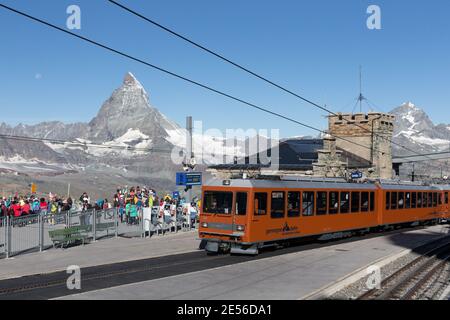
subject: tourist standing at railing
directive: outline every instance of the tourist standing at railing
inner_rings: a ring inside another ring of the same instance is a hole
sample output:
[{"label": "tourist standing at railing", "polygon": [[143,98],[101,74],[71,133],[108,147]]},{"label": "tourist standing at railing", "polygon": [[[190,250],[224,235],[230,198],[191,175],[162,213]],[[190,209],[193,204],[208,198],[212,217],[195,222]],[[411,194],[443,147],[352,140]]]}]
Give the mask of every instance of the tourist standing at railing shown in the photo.
[{"label": "tourist standing at railing", "polygon": [[34,215],[35,214],[39,214],[40,210],[40,203],[38,198],[34,198],[32,203],[31,204],[31,209]]},{"label": "tourist standing at railing", "polygon": [[16,218],[20,217],[22,212],[22,209],[20,205],[17,200],[14,200],[12,203],[11,208],[13,212],[13,216]]},{"label": "tourist standing at railing", "polygon": [[129,214],[130,216],[130,224],[133,225],[137,223],[138,214],[137,205],[132,203],[131,202]]},{"label": "tourist standing at railing", "polygon": [[48,204],[45,199],[46,198],[41,198],[40,201],[40,211],[41,215],[47,215],[48,211]]},{"label": "tourist standing at railing", "polygon": [[22,214],[25,215],[29,215],[31,212],[31,207],[28,200],[25,200],[25,201],[22,207],[21,206]]}]

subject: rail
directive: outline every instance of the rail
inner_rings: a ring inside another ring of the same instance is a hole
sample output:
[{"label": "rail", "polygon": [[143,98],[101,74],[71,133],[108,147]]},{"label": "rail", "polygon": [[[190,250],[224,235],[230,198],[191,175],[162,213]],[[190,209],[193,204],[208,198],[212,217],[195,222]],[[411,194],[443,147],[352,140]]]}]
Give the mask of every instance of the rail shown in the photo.
[{"label": "rail", "polygon": [[[433,242],[434,247],[396,271],[382,281],[379,289],[373,289],[366,292],[359,296],[357,300],[408,300],[420,298],[426,296],[433,286],[440,285],[438,281],[439,277],[444,271],[450,258],[450,240],[443,243]],[[433,290],[433,298],[440,289]]]}]

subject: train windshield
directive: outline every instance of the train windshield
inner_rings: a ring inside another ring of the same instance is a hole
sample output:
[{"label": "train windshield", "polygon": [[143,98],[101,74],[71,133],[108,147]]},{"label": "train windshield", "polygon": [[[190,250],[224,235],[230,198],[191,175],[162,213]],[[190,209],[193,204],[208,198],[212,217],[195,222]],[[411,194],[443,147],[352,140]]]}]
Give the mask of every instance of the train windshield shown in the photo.
[{"label": "train windshield", "polygon": [[209,191],[204,192],[203,211],[204,213],[223,214],[232,214],[233,193],[231,192]]}]

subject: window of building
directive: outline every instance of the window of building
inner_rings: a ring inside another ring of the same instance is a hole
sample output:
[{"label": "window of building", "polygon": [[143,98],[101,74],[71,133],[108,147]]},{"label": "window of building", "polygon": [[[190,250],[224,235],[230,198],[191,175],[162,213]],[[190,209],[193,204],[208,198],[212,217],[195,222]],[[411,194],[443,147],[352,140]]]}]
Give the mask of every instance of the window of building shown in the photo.
[{"label": "window of building", "polygon": [[370,192],[370,210],[371,212],[375,211],[375,194],[374,192]]},{"label": "window of building", "polygon": [[369,193],[367,192],[361,192],[361,212],[368,212],[369,210]]},{"label": "window of building", "polygon": [[339,192],[329,192],[329,198],[328,205],[329,203],[329,208],[328,210],[329,214],[337,214],[339,211]]},{"label": "window of building", "polygon": [[285,209],[285,193],[281,191],[276,191],[271,193],[271,217],[274,218],[284,218],[285,214],[284,215]]},{"label": "window of building", "polygon": [[412,192],[411,195],[411,208],[415,209],[416,207],[417,209],[417,194],[416,192]]},{"label": "window of building", "polygon": [[360,211],[360,192],[352,192],[351,195],[351,211],[352,213],[356,213]]},{"label": "window of building", "polygon": [[299,217],[300,215],[300,192],[288,192],[288,217]]},{"label": "window of building", "polygon": [[422,192],[418,192],[417,195],[417,208],[422,208],[422,203],[423,205],[422,198]]},{"label": "window of building", "polygon": [[386,210],[389,210],[390,208],[390,198],[391,194],[390,192],[386,192],[386,201],[385,203],[386,207],[385,205]]},{"label": "window of building", "polygon": [[391,207],[390,205],[391,210],[396,210],[397,208],[397,194],[398,196],[397,192],[391,192]]},{"label": "window of building", "polygon": [[341,192],[340,195],[340,213],[349,213],[350,207],[349,203],[350,199],[350,193],[348,192]]},{"label": "window of building", "polygon": [[405,208],[407,209],[411,208],[411,194],[410,192],[406,192],[405,195]]},{"label": "window of building", "polygon": [[316,209],[316,215],[326,215],[327,213],[327,192],[317,192],[316,195],[317,200]]},{"label": "window of building", "polygon": [[398,195],[398,209],[403,209],[405,204],[405,201],[404,196],[405,198],[404,192],[399,192]]},{"label": "window of building", "polygon": [[247,213],[247,193],[245,192],[237,192],[236,195],[236,215],[246,215]]},{"label": "window of building", "polygon": [[314,192],[303,192],[302,195],[302,215],[305,216],[312,216],[314,211]]},{"label": "window of building", "polygon": [[204,195],[203,208],[203,212],[207,213],[220,214],[232,214],[233,193],[231,192],[207,191],[205,191]]},{"label": "window of building", "polygon": [[254,215],[266,215],[267,213],[267,193],[255,193],[254,206]]}]

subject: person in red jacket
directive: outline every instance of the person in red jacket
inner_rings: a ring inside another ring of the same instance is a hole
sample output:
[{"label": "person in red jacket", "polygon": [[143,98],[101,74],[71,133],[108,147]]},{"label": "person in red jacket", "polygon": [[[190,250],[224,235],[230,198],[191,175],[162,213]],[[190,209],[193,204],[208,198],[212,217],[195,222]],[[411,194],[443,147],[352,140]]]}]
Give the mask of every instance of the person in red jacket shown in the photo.
[{"label": "person in red jacket", "polygon": [[31,207],[28,200],[25,200],[25,202],[21,209],[22,209],[22,213],[23,215],[27,215],[30,214],[31,208]]},{"label": "person in red jacket", "polygon": [[48,210],[48,205],[46,201],[45,202],[45,198],[41,198],[40,201],[40,210],[41,214],[46,215]]},{"label": "person in red jacket", "polygon": [[14,217],[20,217],[22,212],[21,207],[17,201],[14,201],[11,207],[11,208],[13,212]]}]

